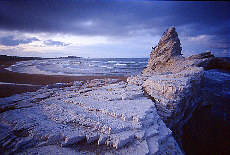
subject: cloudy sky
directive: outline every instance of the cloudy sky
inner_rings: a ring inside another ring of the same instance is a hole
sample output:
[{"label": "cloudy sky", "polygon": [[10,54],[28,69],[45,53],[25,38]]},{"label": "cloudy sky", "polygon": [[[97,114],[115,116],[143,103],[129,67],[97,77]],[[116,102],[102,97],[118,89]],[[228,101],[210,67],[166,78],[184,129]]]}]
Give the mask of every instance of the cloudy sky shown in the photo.
[{"label": "cloudy sky", "polygon": [[5,54],[15,56],[30,56],[53,57],[73,55],[77,56],[88,57],[149,57],[151,50],[151,46],[156,46],[164,31],[171,26],[175,26],[182,44],[182,53],[186,56],[207,51],[211,51],[217,56],[229,56],[229,24],[230,2],[186,2],[154,1],[140,2],[132,1],[126,2],[122,1],[118,2],[99,1],[101,2],[89,1],[73,2],[69,1],[49,2],[33,2],[29,1],[25,2],[9,2],[5,1],[0,3],[0,54]]}]

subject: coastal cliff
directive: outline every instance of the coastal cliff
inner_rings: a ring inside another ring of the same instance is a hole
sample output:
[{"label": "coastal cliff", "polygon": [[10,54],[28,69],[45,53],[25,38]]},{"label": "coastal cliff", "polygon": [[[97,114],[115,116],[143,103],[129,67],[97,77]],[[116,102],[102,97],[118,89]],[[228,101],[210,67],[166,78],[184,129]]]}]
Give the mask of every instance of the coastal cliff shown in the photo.
[{"label": "coastal cliff", "polygon": [[70,83],[49,85],[35,92],[30,92],[11,96],[0,99],[0,138],[0,152],[4,154],[10,154],[14,153],[25,154],[41,153],[42,154],[131,154],[183,154],[180,146],[180,140],[181,130],[184,124],[191,116],[196,107],[205,103],[204,74],[204,67],[212,61],[214,57],[210,52],[208,52],[186,58],[182,56],[181,51],[180,41],[174,27],[167,30],[163,35],[157,46],[151,52],[147,67],[140,75],[129,77],[127,82],[111,79],[97,79],[85,82],[81,81]]}]

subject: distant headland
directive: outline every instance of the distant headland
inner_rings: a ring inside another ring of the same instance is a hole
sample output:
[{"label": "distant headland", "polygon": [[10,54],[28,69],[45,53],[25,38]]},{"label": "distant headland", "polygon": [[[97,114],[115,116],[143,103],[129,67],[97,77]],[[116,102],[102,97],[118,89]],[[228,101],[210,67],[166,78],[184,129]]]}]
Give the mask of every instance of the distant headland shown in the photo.
[{"label": "distant headland", "polygon": [[[36,57],[27,57],[13,56],[4,55],[0,55],[0,61],[7,61],[11,60],[12,61],[19,61],[32,60],[36,60],[49,59],[53,59],[55,58],[50,58]],[[83,57],[73,56],[68,56],[64,57],[54,57],[57,59],[61,59],[76,58],[81,58]]]}]

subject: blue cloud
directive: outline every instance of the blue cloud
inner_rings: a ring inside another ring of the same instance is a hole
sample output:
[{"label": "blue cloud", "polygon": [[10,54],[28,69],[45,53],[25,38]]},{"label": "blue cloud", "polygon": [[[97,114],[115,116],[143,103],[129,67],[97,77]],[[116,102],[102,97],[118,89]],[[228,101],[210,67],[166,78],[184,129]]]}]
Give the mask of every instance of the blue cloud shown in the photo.
[{"label": "blue cloud", "polygon": [[23,40],[14,39],[14,37],[12,34],[11,36],[7,36],[3,37],[0,38],[0,43],[1,45],[10,46],[16,46],[20,44],[26,44],[30,43],[34,41],[39,41],[39,39],[35,37],[27,38]]},{"label": "blue cloud", "polygon": [[66,43],[59,41],[47,40],[43,42],[45,45],[54,46],[67,46],[70,44],[64,44]]}]

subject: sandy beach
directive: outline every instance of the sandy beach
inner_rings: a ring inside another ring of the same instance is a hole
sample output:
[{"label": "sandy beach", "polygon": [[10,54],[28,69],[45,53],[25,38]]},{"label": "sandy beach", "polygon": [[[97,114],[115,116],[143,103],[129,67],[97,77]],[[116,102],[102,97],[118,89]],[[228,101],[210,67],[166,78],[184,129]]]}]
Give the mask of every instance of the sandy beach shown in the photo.
[{"label": "sandy beach", "polygon": [[[95,79],[110,78],[119,79],[123,81],[127,81],[127,77],[121,76],[73,76],[53,75],[32,74],[30,74],[20,73],[8,71],[9,70],[4,69],[16,63],[18,61],[0,61],[0,82],[9,83],[16,83],[14,84],[0,84],[0,98],[10,96],[14,94],[22,93],[31,91],[35,91],[44,86],[56,83],[65,83],[75,81],[83,81]],[[34,86],[22,85],[14,85],[16,84],[30,84]]]}]

